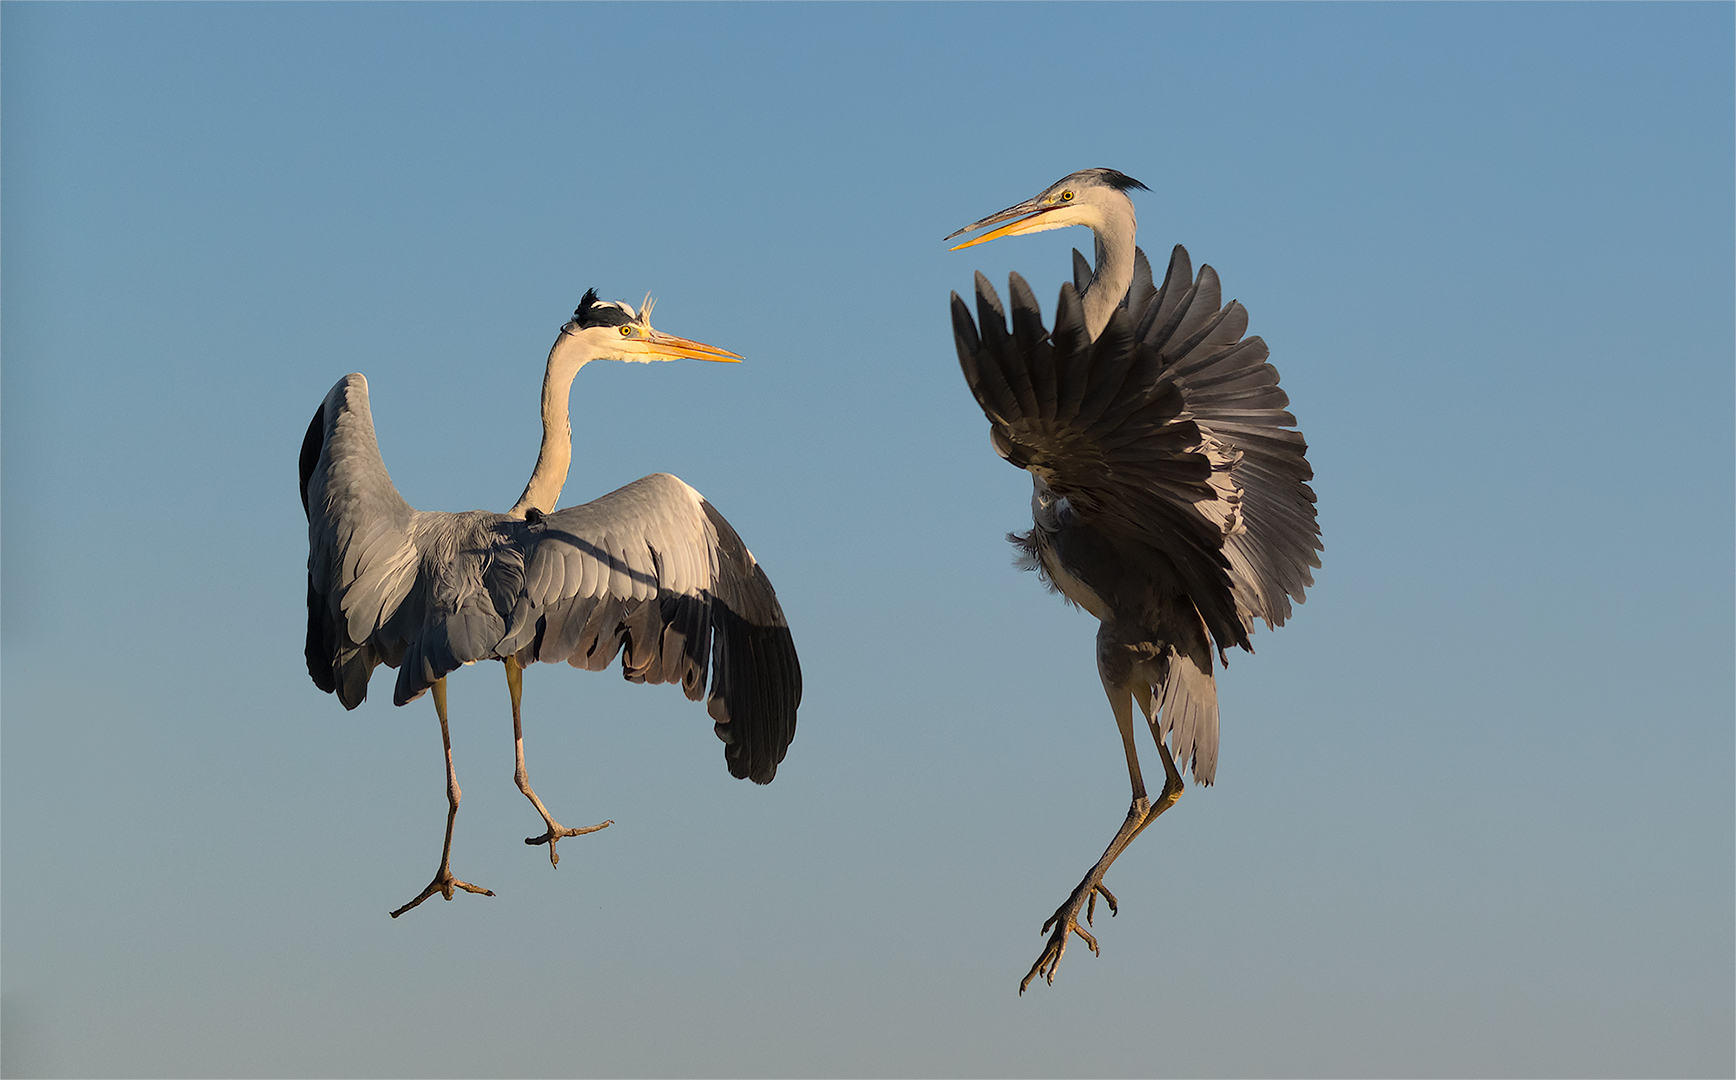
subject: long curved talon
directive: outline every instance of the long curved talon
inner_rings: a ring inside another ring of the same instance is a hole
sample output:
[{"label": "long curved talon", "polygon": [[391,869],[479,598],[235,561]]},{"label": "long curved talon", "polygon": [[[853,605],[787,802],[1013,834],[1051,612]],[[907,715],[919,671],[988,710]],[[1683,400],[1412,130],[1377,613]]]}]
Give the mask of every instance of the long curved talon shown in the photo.
[{"label": "long curved talon", "polygon": [[1087,925],[1094,925],[1094,911],[1098,893],[1102,895],[1108,905],[1112,918],[1118,914],[1118,905],[1116,899],[1110,891],[1100,883],[1093,888],[1087,906]]},{"label": "long curved talon", "polygon": [[457,879],[451,874],[448,867],[443,866],[430,884],[418,897],[394,911],[390,912],[390,916],[395,919],[407,911],[417,906],[437,892],[442,894],[445,900],[449,901],[453,899],[455,888],[474,893],[490,896],[496,895],[491,890]]},{"label": "long curved talon", "polygon": [[[1083,898],[1075,894],[1043,924],[1041,932],[1048,933],[1053,929],[1043,951],[1031,969],[1021,981],[1019,991],[1021,995],[1038,975],[1042,974],[1048,984],[1052,985],[1057,968],[1066,951],[1068,940],[1072,934],[1077,933],[1092,950],[1095,955],[1101,955],[1095,937],[1077,924],[1078,909]],[[1095,895],[1095,888],[1089,895]]]},{"label": "long curved talon", "polygon": [[606,828],[614,823],[611,819],[589,827],[569,828],[561,826],[550,819],[548,830],[544,835],[537,837],[526,837],[525,843],[532,846],[548,844],[551,866],[558,866],[559,858],[555,846],[559,839],[591,833]]}]

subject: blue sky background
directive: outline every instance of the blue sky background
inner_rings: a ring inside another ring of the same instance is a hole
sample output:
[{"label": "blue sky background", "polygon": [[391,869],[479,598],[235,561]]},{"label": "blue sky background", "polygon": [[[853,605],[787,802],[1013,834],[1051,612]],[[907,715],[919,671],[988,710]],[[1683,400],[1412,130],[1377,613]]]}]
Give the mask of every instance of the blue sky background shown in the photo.
[{"label": "blue sky background", "polygon": [[[0,11],[3,273],[3,1065],[7,1075],[1729,1075],[1735,1068],[1733,746],[1734,11],[1730,5],[1081,6],[7,5]],[[1326,554],[1306,606],[1220,677],[1224,737],[1218,787],[1191,791],[1111,871],[1122,914],[1098,925],[1103,956],[1071,948],[1054,986],[1014,993],[1043,942],[1037,930],[1115,832],[1128,798],[1119,744],[1093,668],[1093,623],[1014,571],[1004,533],[1028,520],[1028,480],[995,457],[953,355],[946,295],[1018,269],[1050,307],[1081,229],[949,253],[940,237],[1079,168],[1103,165],[1137,176],[1142,245],[1157,258],[1181,241],[1251,310],[1311,444]],[[463,789],[454,870],[497,891],[386,918],[435,868],[446,806],[433,707],[391,708],[386,679],[354,714],[311,686],[303,664],[305,534],[295,464],[307,418],[339,375],[367,374],[384,457],[403,495],[421,509],[506,508],[535,460],[537,384],[553,333],[589,285],[614,298],[660,297],[659,326],[745,353],[748,364],[592,365],[575,385],[573,504],[658,469],[681,475],[725,511],[777,583],[807,682],[796,743],[770,788],[730,780],[704,714],[671,689],[545,666],[526,674],[527,749],[537,790],[566,824],[618,823],[565,845],[559,871],[522,842],[538,819],[514,787],[505,682],[490,664],[452,678],[453,746]]]}]

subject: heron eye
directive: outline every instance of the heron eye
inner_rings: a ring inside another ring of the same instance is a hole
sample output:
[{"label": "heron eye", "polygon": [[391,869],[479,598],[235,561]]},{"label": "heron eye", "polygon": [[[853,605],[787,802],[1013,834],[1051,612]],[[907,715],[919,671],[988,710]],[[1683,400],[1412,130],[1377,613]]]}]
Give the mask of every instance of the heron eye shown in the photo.
[{"label": "heron eye", "polygon": [[629,337],[633,335],[633,327],[626,325],[622,325],[619,329],[622,336]]},{"label": "heron eye", "polygon": [[1068,190],[1061,193],[1060,197],[1063,202],[1071,201],[1074,197],[1074,192]]}]

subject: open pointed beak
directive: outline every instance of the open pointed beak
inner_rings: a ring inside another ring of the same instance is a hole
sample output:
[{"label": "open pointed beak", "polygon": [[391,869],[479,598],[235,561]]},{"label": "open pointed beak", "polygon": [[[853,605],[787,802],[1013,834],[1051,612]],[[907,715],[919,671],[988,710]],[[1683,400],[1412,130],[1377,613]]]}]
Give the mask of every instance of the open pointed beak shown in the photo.
[{"label": "open pointed beak", "polygon": [[635,342],[648,356],[663,359],[692,359],[719,362],[741,362],[744,358],[730,351],[707,344],[653,330],[648,336]]},{"label": "open pointed beak", "polygon": [[1014,218],[1019,218],[990,232],[954,246],[948,250],[959,250],[1002,237],[1041,230],[1037,224],[1044,216],[1065,204],[1058,203],[1045,204],[1033,198],[979,220],[956,231],[942,240],[951,240],[966,233]]}]

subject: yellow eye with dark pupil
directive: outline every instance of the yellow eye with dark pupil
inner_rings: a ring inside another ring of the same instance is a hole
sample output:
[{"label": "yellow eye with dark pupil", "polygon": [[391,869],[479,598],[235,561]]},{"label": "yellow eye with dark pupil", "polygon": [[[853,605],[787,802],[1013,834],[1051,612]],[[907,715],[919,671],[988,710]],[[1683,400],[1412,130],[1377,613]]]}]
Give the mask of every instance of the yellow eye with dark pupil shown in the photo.
[{"label": "yellow eye with dark pupil", "polygon": [[1070,191],[1063,191],[1060,197],[1062,201],[1070,201],[1074,198],[1074,193]]},{"label": "yellow eye with dark pupil", "polygon": [[620,326],[620,334],[625,337],[632,336],[633,330],[631,326],[625,325]]}]

